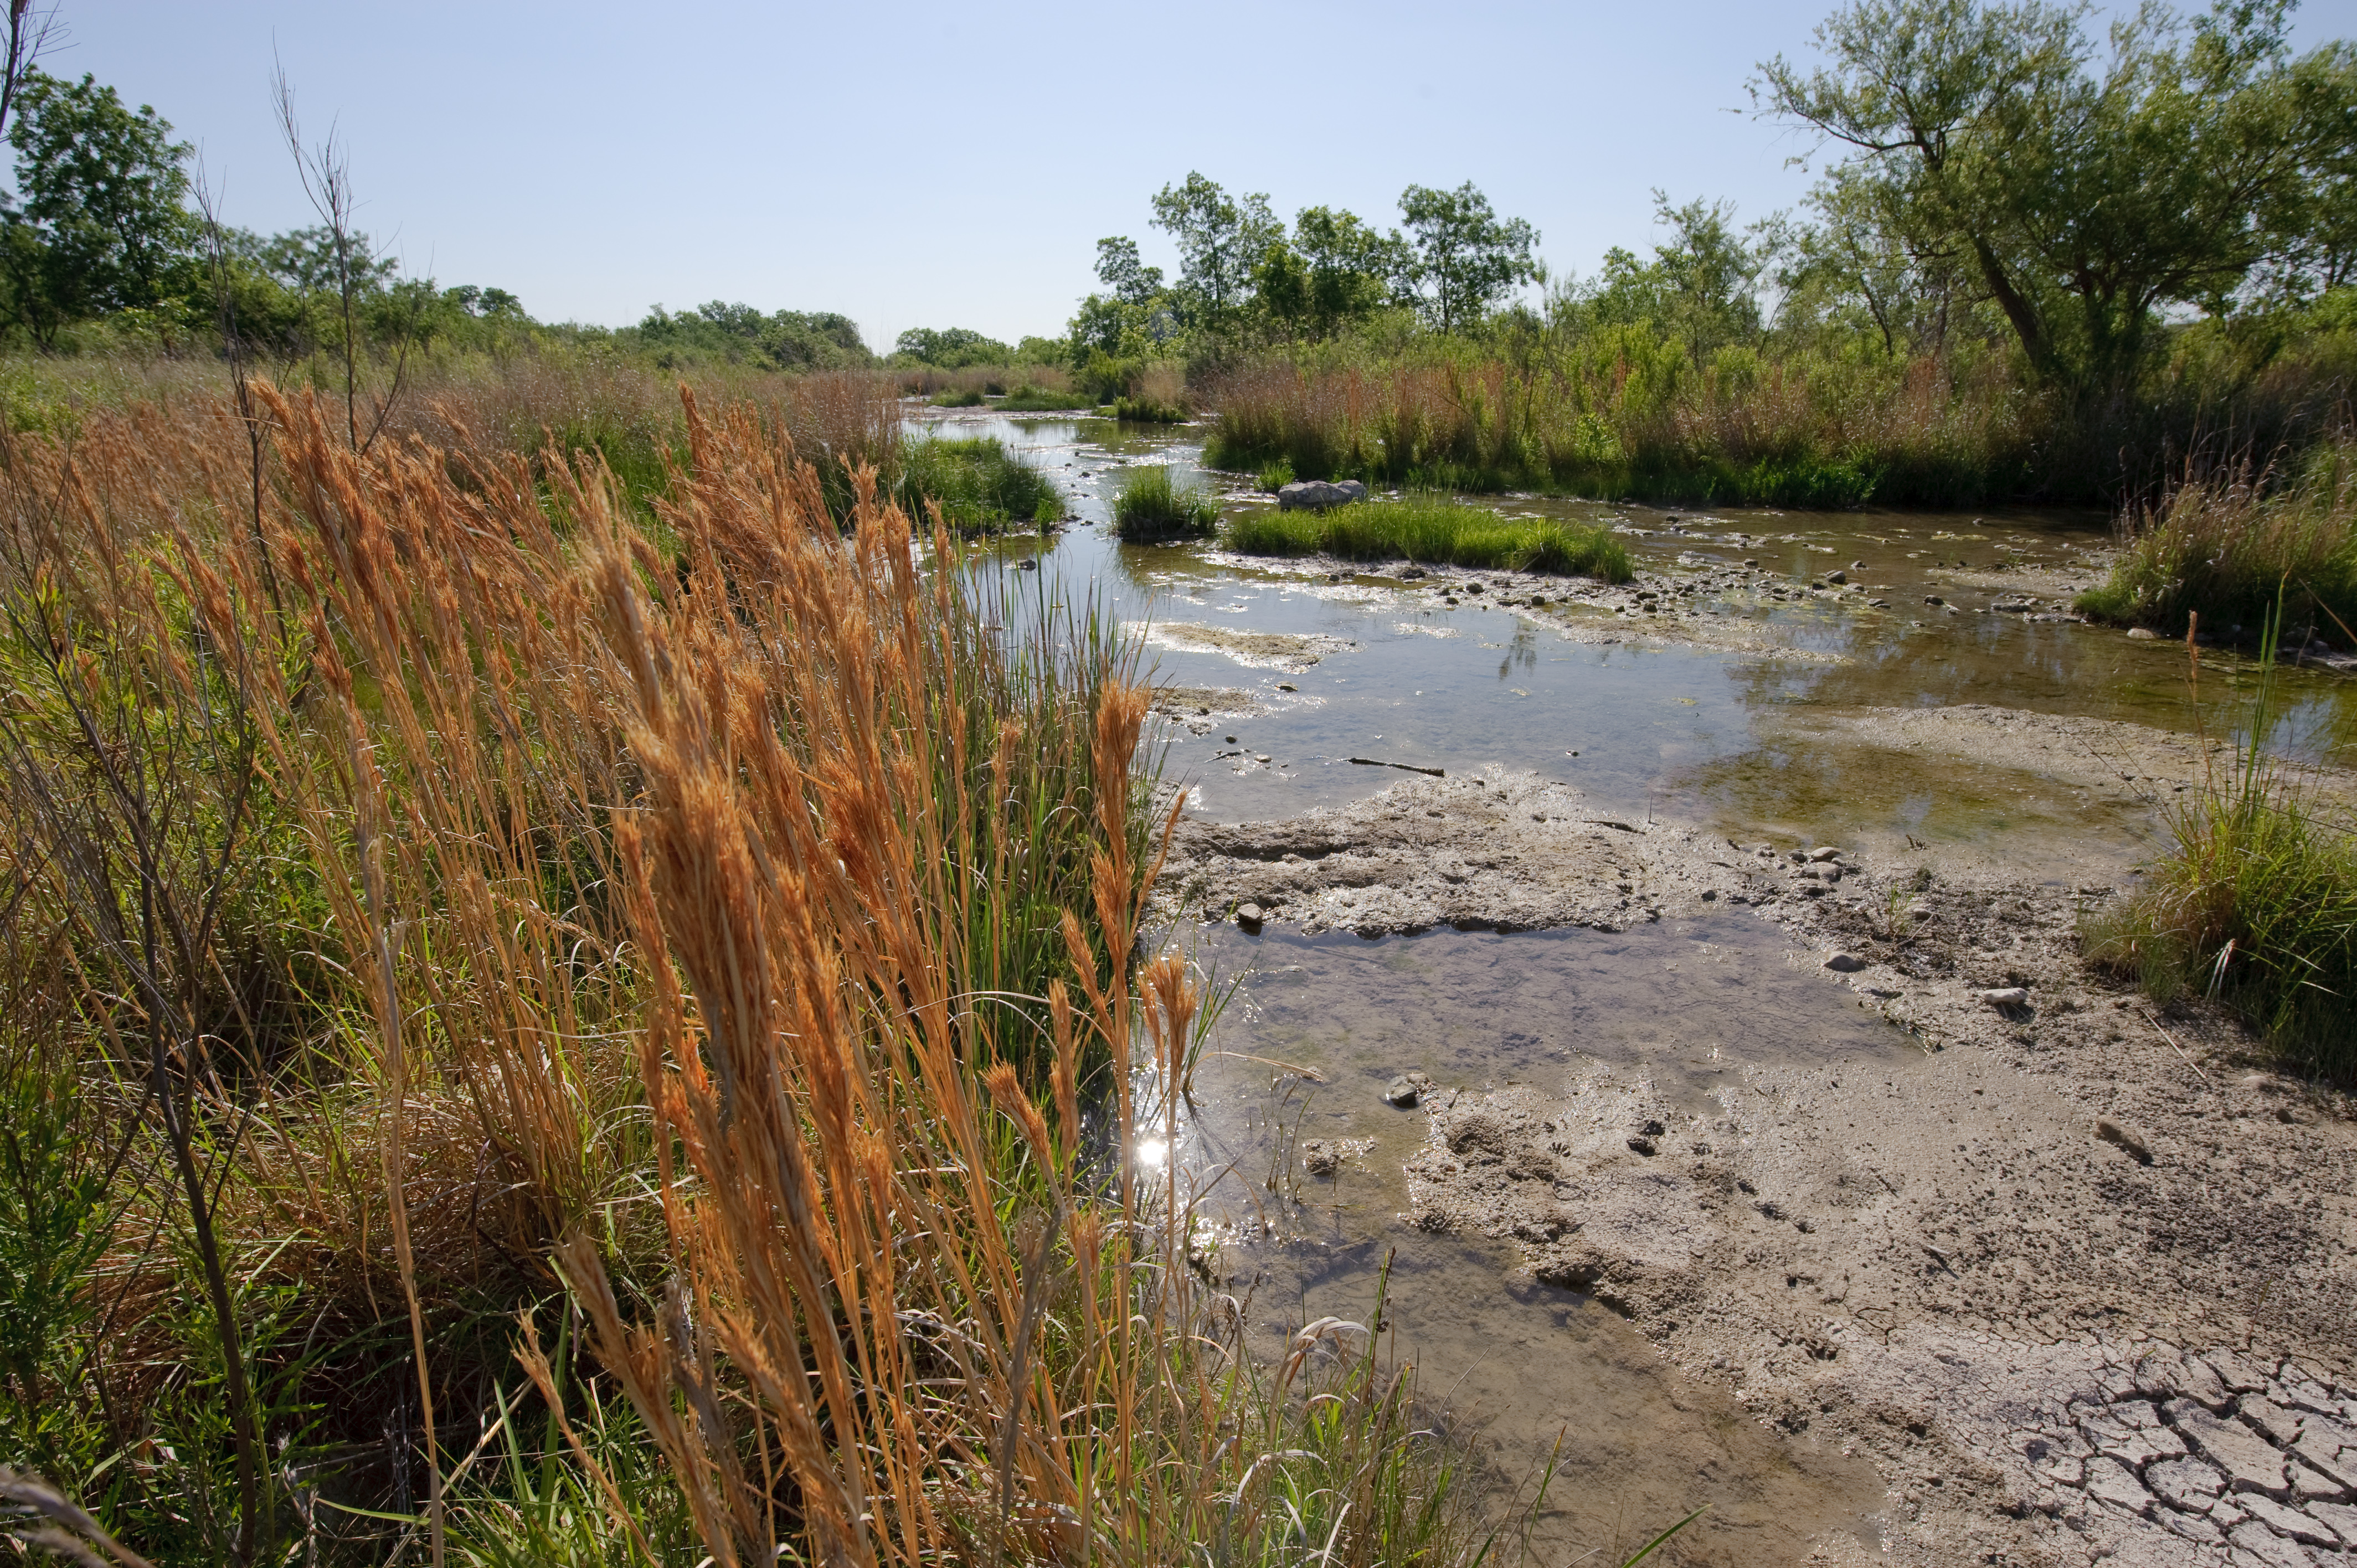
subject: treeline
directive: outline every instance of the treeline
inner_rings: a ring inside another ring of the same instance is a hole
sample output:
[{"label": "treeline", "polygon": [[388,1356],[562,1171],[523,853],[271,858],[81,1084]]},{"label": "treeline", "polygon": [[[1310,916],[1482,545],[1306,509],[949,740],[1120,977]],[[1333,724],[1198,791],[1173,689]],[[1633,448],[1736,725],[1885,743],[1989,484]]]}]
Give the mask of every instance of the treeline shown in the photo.
[{"label": "treeline", "polygon": [[1812,138],[1824,172],[1803,208],[1745,224],[1730,202],[1655,196],[1663,238],[1646,254],[1615,248],[1593,276],[1549,275],[1528,224],[1497,216],[1476,188],[1408,190],[1388,231],[1338,208],[1305,207],[1287,229],[1259,195],[1232,196],[1199,174],[1155,197],[1152,221],[1176,242],[1181,266],[1168,280],[1124,236],[1099,242],[1099,280],[1069,325],[1068,359],[1105,381],[1165,359],[1221,409],[1220,461],[1407,480],[1618,489],[1682,497],[1827,505],[1869,498],[1970,505],[2006,495],[2091,500],[2138,490],[2193,459],[2300,446],[2345,425],[2357,352],[2357,51],[2345,39],[2296,53],[2286,3],[2223,3],[2191,19],[2149,5],[2098,39],[2077,9],[1941,0],[1846,5],[1816,30],[1817,66],[1765,61],[1750,84],[1759,115]]}]

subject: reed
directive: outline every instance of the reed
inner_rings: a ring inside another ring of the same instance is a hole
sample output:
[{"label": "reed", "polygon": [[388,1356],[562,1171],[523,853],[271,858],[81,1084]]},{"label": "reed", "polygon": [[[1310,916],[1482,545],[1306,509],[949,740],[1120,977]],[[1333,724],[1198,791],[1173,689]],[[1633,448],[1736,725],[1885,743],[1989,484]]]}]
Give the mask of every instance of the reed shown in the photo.
[{"label": "reed", "polygon": [[796,412],[683,398],[667,483],[640,498],[591,446],[520,453],[450,399],[441,444],[412,432],[357,452],[308,395],[260,387],[267,463],[256,484],[233,408],[206,398],[83,409],[72,441],[20,434],[0,450],[0,865],[8,887],[0,1061],[14,1112],[1,1155],[0,1247],[72,1271],[71,1289],[15,1276],[5,1331],[8,1444],[35,1451],[115,1541],[163,1562],[933,1562],[948,1556],[1169,1561],[1462,1562],[1476,1551],[1446,1457],[1371,1337],[1316,1324],[1273,1366],[1244,1355],[1241,1318],[1189,1266],[1194,1222],[1180,1173],[1137,1157],[1177,1128],[1169,1085],[1205,1017],[1187,966],[1140,934],[1163,832],[1133,766],[1146,706],[1130,645],[1093,621],[1032,616],[1021,635],[962,589],[947,530],[920,535],[871,467],[851,467],[847,514],[826,492],[873,396],[850,385]]}]

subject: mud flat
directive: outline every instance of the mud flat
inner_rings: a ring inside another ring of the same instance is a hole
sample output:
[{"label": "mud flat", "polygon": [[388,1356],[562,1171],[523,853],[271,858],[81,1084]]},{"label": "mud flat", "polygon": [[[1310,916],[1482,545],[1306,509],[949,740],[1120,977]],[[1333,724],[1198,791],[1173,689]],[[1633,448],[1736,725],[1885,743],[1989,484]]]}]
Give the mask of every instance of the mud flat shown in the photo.
[{"label": "mud flat", "polygon": [[[1660,931],[1687,940],[1661,979],[1622,970],[1610,1014],[1577,1015],[1546,1002],[1523,1019],[1517,1048],[1469,1057],[1444,1047],[1450,1015],[1507,983],[1519,951],[1491,953],[1491,977],[1435,985],[1429,976],[1380,1001],[1381,972],[1297,954],[1311,997],[1389,1011],[1381,1056],[1329,1061],[1312,1202],[1324,1184],[1353,1181],[1397,1197],[1392,1231],[1468,1248],[1458,1267],[1494,1269],[1497,1291],[1523,1303],[1517,1352],[1536,1368],[1546,1358],[1548,1303],[1604,1309],[1641,1336],[1673,1374],[1816,1459],[1819,1490],[1840,1489],[1836,1460],[1869,1462],[1882,1491],[1870,1521],[1698,1539],[1686,1561],[2073,1563],[2302,1563],[2357,1560],[2357,1112],[2348,1098],[2273,1072],[2232,1019],[2198,1007],[2156,1012],[2079,962],[2074,932],[2081,911],[2127,886],[2128,867],[2080,854],[2055,861],[2034,841],[1966,856],[1896,846],[1737,843],[1691,824],[1630,819],[1587,806],[1574,787],[1528,775],[1405,776],[1380,795],[1275,823],[1187,823],[1159,889],[1174,918],[1232,921],[1243,929],[1313,943],[1430,931],[1492,945]],[[1994,736],[2014,764],[2153,792],[2197,774],[2206,760],[2196,741],[1996,710],[1841,719],[1883,745],[1985,757]],[[1747,1033],[1795,1030],[1768,1015],[1798,993],[1823,1048],[1751,1049]],[[1720,1001],[1737,1004],[1694,1041],[1698,993],[1667,974],[1681,962],[1708,961]],[[1383,1093],[1393,1075],[1423,1074],[1412,1109],[1394,1109]]]}]

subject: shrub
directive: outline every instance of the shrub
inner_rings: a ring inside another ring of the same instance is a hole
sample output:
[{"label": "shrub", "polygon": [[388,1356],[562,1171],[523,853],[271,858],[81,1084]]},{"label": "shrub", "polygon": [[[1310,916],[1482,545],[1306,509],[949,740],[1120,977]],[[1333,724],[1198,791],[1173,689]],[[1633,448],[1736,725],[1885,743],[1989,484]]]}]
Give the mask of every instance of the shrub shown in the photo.
[{"label": "shrub", "polygon": [[1260,490],[1273,493],[1280,490],[1286,485],[1295,482],[1297,477],[1290,462],[1283,457],[1260,467],[1254,479]]},{"label": "shrub", "polygon": [[984,388],[976,386],[942,392],[930,399],[931,405],[945,408],[965,408],[985,406],[988,401]]},{"label": "shrub", "polygon": [[1219,524],[1220,514],[1217,503],[1197,488],[1177,485],[1168,465],[1144,465],[1129,469],[1113,506],[1116,533],[1128,542],[1211,533]]},{"label": "shrub", "polygon": [[1115,399],[1112,405],[1114,416],[1118,420],[1130,423],[1169,424],[1184,423],[1189,417],[1188,410],[1177,403],[1161,402],[1146,396],[1125,395]]},{"label": "shrub", "polygon": [[1634,577],[1633,563],[1625,544],[1608,529],[1546,520],[1508,520],[1487,509],[1426,494],[1397,501],[1366,501],[1322,511],[1259,511],[1234,519],[1228,526],[1225,542],[1241,553],[1268,555],[1325,554],[1353,561],[1406,560],[1417,563],[1593,576],[1616,584]]}]

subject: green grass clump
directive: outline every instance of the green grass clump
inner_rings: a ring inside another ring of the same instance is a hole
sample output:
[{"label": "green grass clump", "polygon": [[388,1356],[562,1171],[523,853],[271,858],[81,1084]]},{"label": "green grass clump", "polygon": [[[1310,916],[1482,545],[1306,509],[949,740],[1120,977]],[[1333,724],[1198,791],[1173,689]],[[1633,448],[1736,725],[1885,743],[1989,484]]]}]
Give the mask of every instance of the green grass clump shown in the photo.
[{"label": "green grass clump", "polygon": [[932,406],[946,408],[963,408],[985,406],[987,401],[985,392],[981,387],[969,387],[963,389],[948,391],[934,396],[930,401]]},{"label": "green grass clump", "polygon": [[2265,657],[2246,740],[2230,765],[2169,816],[2175,843],[2136,895],[2085,921],[2083,949],[2095,966],[2140,983],[2158,1003],[2200,993],[2232,1006],[2298,1066],[2346,1082],[2357,1076],[2357,837],[2351,823],[2262,749],[2276,712],[2272,660]]},{"label": "green grass clump", "polygon": [[1587,575],[1619,584],[1634,576],[1633,563],[1625,543],[1608,530],[1548,520],[1508,520],[1485,508],[1462,504],[1444,497],[1418,496],[1397,501],[1361,502],[1324,511],[1265,511],[1237,519],[1229,524],[1226,543],[1242,553],[1266,555],[1327,554],[1351,561],[1406,560],[1422,564]]},{"label": "green grass clump", "polygon": [[1272,493],[1281,490],[1286,485],[1295,482],[1297,476],[1290,462],[1281,457],[1262,467],[1256,474],[1256,484],[1260,489]]},{"label": "green grass clump", "polygon": [[1211,533],[1219,524],[1220,514],[1216,502],[1196,488],[1176,484],[1168,465],[1151,465],[1131,468],[1112,509],[1118,536],[1128,542]]},{"label": "green grass clump", "polygon": [[1188,411],[1180,404],[1143,394],[1118,396],[1112,405],[1114,419],[1129,423],[1174,424],[1186,422],[1189,416]]},{"label": "green grass clump", "polygon": [[2150,510],[2131,509],[2120,521],[2125,547],[2107,581],[2077,599],[2081,612],[2115,623],[2147,626],[2170,636],[2182,635],[2195,614],[2214,632],[2262,625],[2282,599],[2282,626],[2304,639],[2314,623],[2357,624],[2357,442],[2343,441],[2319,449],[2294,482],[2275,489],[2248,467],[2174,486]]},{"label": "green grass clump", "polygon": [[1011,529],[1050,526],[1063,517],[1063,502],[1046,474],[1010,452],[995,437],[959,439],[936,437],[910,443],[906,449],[897,497],[912,516],[925,517],[927,502],[939,506],[945,524],[963,536],[1001,533]]},{"label": "green grass clump", "polygon": [[1026,383],[1015,387],[997,405],[1004,412],[1064,412],[1092,408],[1094,402],[1082,392],[1055,390]]}]

